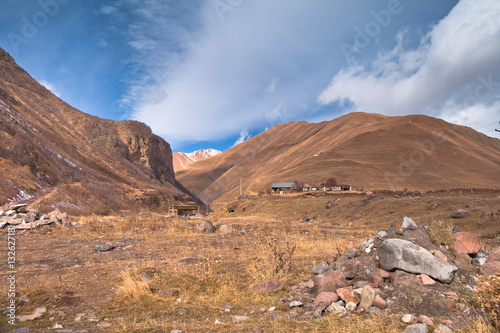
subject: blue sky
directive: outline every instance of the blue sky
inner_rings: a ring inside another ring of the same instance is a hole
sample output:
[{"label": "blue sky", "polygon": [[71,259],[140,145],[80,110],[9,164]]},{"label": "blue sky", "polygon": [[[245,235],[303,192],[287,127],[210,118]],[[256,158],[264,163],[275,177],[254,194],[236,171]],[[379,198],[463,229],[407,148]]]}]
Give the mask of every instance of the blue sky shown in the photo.
[{"label": "blue sky", "polygon": [[202,148],[226,149],[278,123],[301,120],[315,122],[329,120],[354,110],[392,115],[425,114],[468,126],[494,137],[500,114],[500,5],[497,0],[420,0],[348,1],[326,0],[188,0],[3,0],[0,6],[0,46],[10,53],[22,67],[66,102],[89,114],[114,120],[136,119],[144,122],[171,144],[174,151],[192,151]]}]

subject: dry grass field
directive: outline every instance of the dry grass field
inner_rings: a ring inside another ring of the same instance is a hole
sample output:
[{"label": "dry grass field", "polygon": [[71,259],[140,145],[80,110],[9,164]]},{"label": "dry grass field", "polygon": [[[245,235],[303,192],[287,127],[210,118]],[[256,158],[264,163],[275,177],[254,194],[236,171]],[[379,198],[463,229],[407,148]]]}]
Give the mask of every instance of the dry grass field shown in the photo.
[{"label": "dry grass field", "polygon": [[[286,319],[287,308],[279,301],[292,286],[315,278],[310,269],[331,252],[343,252],[351,240],[356,244],[374,236],[378,230],[386,229],[394,222],[401,223],[403,216],[410,216],[420,225],[430,225],[435,237],[440,237],[454,226],[481,234],[482,249],[487,251],[500,244],[500,216],[491,213],[500,213],[500,193],[441,193],[403,197],[391,195],[347,195],[286,197],[266,196],[237,201],[219,207],[208,219],[217,224],[230,226],[231,230],[202,233],[196,229],[197,219],[172,218],[150,213],[102,217],[98,216],[75,218],[79,225],[68,229],[47,226],[30,231],[16,232],[16,299],[26,295],[30,301],[18,304],[17,314],[31,314],[37,307],[46,307],[47,311],[40,319],[9,325],[7,315],[0,316],[0,332],[8,332],[14,328],[27,327],[33,332],[49,332],[57,323],[67,330],[95,332],[169,332],[174,329],[184,332],[251,332],[258,326],[265,332],[402,332],[405,326],[397,316],[372,317],[368,314],[342,318],[331,315],[321,320],[305,315],[299,320]],[[268,278],[280,278],[285,284],[285,290],[269,294],[254,294],[249,291],[250,285]],[[448,218],[454,209],[465,208],[468,204],[471,217],[459,220]],[[462,332],[489,332],[494,329],[481,321]],[[109,251],[95,253],[94,247],[107,244],[115,247]],[[249,316],[244,323],[232,323],[231,316]],[[0,304],[7,304],[7,292],[0,294]],[[2,230],[2,247],[7,247],[7,234]],[[439,202],[438,207],[430,211],[428,202]],[[1,262],[7,264],[6,251],[1,251]],[[6,269],[2,269],[0,279],[6,282]],[[271,313],[280,315],[280,319],[270,320]],[[315,221],[300,222],[306,215]],[[153,279],[144,280],[141,276],[144,272]],[[324,208],[328,201],[333,201],[330,209]]]}]

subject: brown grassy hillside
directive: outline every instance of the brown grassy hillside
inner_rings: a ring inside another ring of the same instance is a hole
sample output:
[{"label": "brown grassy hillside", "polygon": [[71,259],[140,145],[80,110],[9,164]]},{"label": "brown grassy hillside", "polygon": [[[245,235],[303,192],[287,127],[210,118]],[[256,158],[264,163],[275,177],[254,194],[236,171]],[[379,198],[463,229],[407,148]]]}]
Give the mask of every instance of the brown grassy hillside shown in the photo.
[{"label": "brown grassy hillside", "polygon": [[9,202],[36,198],[39,206],[61,207],[79,213],[99,212],[100,207],[107,206],[113,209],[149,207],[158,208],[172,200],[189,200],[188,196],[178,189],[172,165],[172,154],[169,144],[151,132],[150,128],[144,124],[133,121],[116,121],[101,119],[81,112],[62,101],[37,82],[15,63],[9,54],[0,49],[0,206]]},{"label": "brown grassy hillside", "polygon": [[439,119],[421,115],[394,117],[357,112],[333,120],[319,123],[293,122],[278,125],[211,159],[199,162],[177,174],[177,179],[189,190],[206,202],[230,200],[238,195],[240,176],[243,190],[248,193],[264,191],[274,182],[291,182],[296,180],[306,183],[322,183],[332,176],[341,184],[347,184],[368,190],[379,189],[402,190],[431,190],[453,188],[500,188],[500,140],[483,135],[470,128],[451,124]]}]

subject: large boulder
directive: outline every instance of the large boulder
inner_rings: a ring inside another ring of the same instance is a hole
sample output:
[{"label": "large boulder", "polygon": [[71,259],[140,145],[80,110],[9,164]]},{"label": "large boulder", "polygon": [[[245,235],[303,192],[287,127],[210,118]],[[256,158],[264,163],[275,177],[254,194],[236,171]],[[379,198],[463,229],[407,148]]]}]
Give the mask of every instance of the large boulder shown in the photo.
[{"label": "large boulder", "polygon": [[215,229],[211,221],[206,220],[202,220],[197,223],[196,227],[199,232],[206,233],[213,233]]},{"label": "large boulder", "polygon": [[271,279],[273,280],[268,280],[256,283],[250,289],[251,292],[258,293],[270,293],[284,289],[284,285],[282,281],[275,279]]},{"label": "large boulder", "polygon": [[456,252],[459,253],[476,254],[480,249],[480,242],[479,237],[477,234],[465,232],[458,232],[454,234],[455,240],[455,244],[454,244]]},{"label": "large boulder", "polygon": [[381,268],[390,271],[397,269],[403,270],[415,274],[425,274],[435,279],[443,282],[450,283],[454,273],[458,268],[440,260],[435,257],[425,249],[408,241],[400,239],[387,239],[378,247]]}]

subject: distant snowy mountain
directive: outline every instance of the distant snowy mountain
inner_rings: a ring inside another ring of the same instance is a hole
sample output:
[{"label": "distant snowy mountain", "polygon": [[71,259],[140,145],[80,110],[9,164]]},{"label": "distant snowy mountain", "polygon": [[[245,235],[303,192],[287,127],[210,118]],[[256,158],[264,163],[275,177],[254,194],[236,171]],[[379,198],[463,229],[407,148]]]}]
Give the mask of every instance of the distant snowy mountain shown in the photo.
[{"label": "distant snowy mountain", "polygon": [[215,149],[201,149],[194,152],[188,153],[179,152],[173,153],[173,161],[174,171],[177,172],[184,169],[188,167],[192,164],[198,161],[220,154],[222,152]]}]

